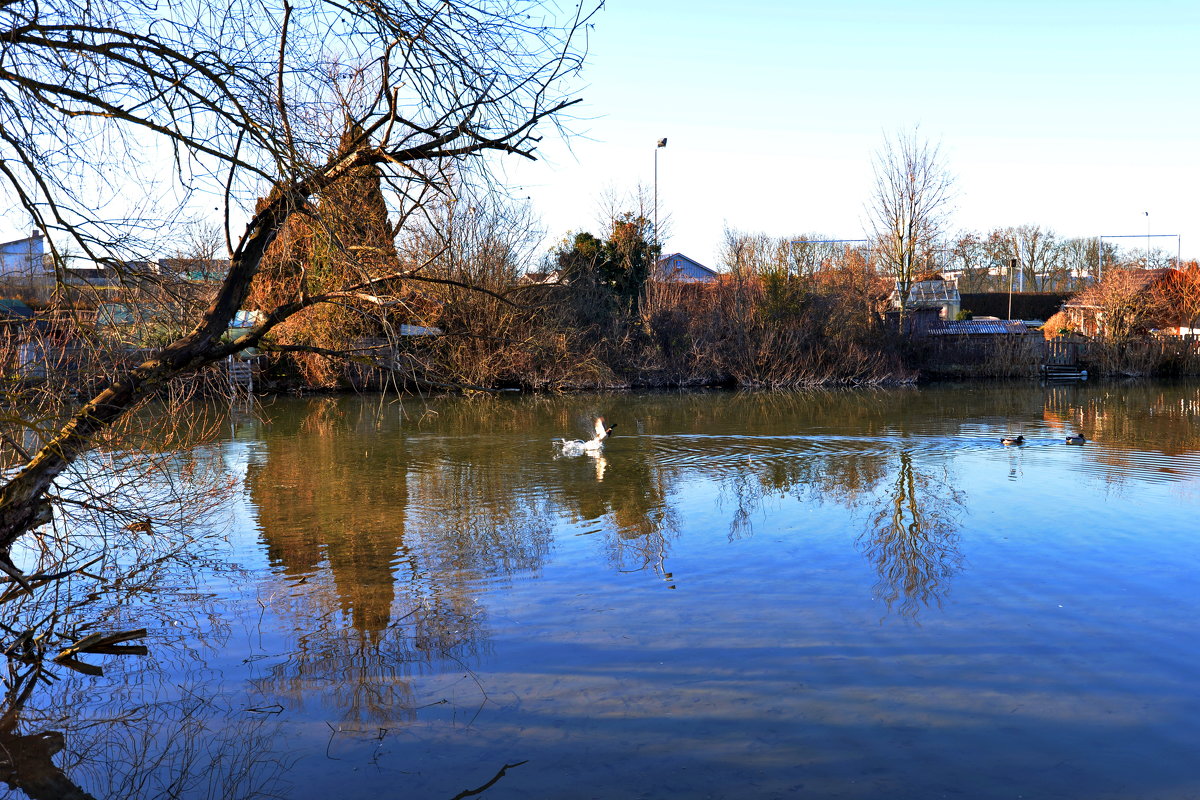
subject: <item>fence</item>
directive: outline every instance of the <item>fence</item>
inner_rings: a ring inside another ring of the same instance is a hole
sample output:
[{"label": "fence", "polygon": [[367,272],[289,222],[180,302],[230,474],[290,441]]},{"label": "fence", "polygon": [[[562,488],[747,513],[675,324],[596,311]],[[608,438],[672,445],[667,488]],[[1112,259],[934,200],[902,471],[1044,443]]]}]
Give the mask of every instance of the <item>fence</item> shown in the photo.
[{"label": "fence", "polygon": [[1093,375],[1128,376],[1200,376],[1200,336],[1192,334],[1183,336],[1149,336],[1121,342],[1072,339],[1043,340],[1040,336],[982,336],[940,337],[923,340],[914,354],[915,366],[928,374],[939,376],[990,377],[1077,377],[1082,369]]},{"label": "fence", "polygon": [[1048,366],[1074,367],[1080,363],[1080,342],[1072,340],[1056,339],[1044,341],[1041,364]]},{"label": "fence", "polygon": [[994,335],[990,336],[943,336],[924,340],[918,355],[918,367],[929,374],[1000,377],[1036,377],[1043,358],[1045,342],[1040,335]]}]

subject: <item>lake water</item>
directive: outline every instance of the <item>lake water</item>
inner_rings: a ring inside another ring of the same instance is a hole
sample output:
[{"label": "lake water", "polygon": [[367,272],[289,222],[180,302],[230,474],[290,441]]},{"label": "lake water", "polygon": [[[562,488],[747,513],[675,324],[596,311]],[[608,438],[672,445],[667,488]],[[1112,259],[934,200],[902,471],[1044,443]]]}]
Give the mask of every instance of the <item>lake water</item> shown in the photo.
[{"label": "lake water", "polygon": [[[409,400],[350,398],[275,401],[259,419],[235,412],[216,451],[238,486],[227,515],[228,539],[180,578],[122,607],[123,620],[149,628],[150,656],[92,658],[107,669],[104,678],[66,677],[34,704],[25,731],[61,730],[65,747],[55,760],[72,783],[96,797],[452,798],[515,764],[484,795],[490,798],[1200,798],[1200,586],[1200,385],[1041,386],[1009,384],[791,394],[671,394]],[[584,436],[600,415],[617,426],[600,456],[561,457],[551,439]],[[1090,439],[1082,448],[1063,444],[1077,430]],[[1022,447],[1000,445],[1004,434],[1023,434]]]}]

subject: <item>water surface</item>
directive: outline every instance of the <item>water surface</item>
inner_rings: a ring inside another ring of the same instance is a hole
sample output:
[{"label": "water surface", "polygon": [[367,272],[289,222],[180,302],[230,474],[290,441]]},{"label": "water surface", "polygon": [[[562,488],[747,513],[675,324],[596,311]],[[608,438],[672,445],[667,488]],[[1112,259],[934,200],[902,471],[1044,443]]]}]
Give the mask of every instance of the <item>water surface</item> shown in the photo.
[{"label": "water surface", "polygon": [[[102,796],[252,797],[451,798],[516,763],[485,795],[494,798],[836,797],[841,798],[1192,798],[1200,796],[1200,692],[1196,692],[1200,484],[1200,387],[1194,384],[1041,388],[1015,384],[793,394],[672,394],[398,400],[357,398],[275,401],[258,418],[234,412],[219,452],[240,487],[230,512],[229,547],[192,571],[194,583],[146,598],[127,615],[151,630],[153,658],[134,664],[111,660],[103,678],[75,684],[60,764],[75,783]],[[618,425],[601,456],[561,457],[551,440],[586,435],[597,414]],[[999,437],[1023,433],[1024,447],[1003,447]],[[1082,448],[1063,444],[1077,430],[1090,439]]]}]

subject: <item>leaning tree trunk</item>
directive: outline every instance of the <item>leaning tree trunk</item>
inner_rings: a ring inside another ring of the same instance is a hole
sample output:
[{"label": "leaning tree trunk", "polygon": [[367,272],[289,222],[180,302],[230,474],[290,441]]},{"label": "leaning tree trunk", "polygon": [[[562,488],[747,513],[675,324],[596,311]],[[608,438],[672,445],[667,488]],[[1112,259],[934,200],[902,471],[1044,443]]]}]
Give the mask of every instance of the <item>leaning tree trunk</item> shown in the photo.
[{"label": "leaning tree trunk", "polygon": [[89,449],[97,435],[174,377],[197,370],[226,356],[231,350],[220,341],[229,323],[244,301],[267,248],[287,217],[307,193],[286,193],[276,191],[248,226],[215,299],[198,325],[187,335],[171,344],[101,392],[81,408],[46,445],[41,448],[17,474],[0,487],[0,568],[13,568],[8,553],[13,544],[24,534],[51,521],[52,513],[46,495],[57,477],[82,453]]}]

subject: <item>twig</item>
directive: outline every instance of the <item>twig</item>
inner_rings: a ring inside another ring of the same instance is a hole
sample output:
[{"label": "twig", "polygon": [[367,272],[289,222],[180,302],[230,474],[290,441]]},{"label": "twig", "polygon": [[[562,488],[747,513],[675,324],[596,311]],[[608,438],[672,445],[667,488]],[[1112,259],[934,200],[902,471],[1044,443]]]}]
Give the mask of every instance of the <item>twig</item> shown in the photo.
[{"label": "twig", "polygon": [[15,566],[10,566],[4,559],[0,559],[0,570],[7,574],[10,578],[18,583],[23,589],[32,594],[33,588]]},{"label": "twig", "polygon": [[465,790],[454,796],[453,800],[462,800],[462,798],[479,795],[488,789],[504,777],[508,769],[517,767],[528,763],[528,760],[524,760],[511,764],[505,764],[491,780],[474,790]]}]

